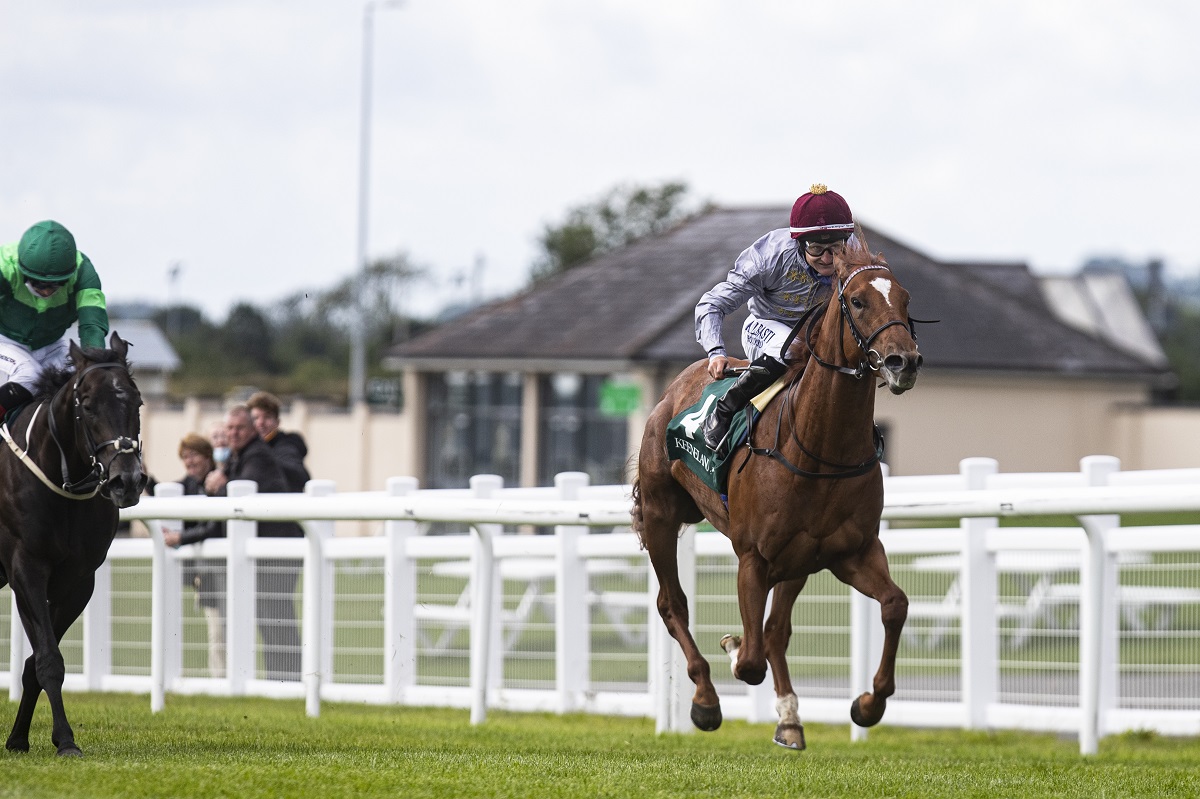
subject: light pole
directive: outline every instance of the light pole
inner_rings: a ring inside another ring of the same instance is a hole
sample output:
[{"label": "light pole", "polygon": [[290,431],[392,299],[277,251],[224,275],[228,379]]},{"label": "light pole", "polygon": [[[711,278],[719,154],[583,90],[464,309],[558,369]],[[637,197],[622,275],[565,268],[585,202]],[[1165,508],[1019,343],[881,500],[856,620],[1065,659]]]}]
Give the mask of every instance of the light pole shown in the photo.
[{"label": "light pole", "polygon": [[360,139],[357,256],[356,265],[358,276],[353,289],[353,309],[350,332],[349,402],[351,409],[365,400],[366,364],[366,330],[364,312],[363,294],[368,265],[367,254],[369,211],[369,175],[371,132],[373,15],[376,7],[386,8],[400,6],[400,0],[369,0],[364,4],[360,116]]}]

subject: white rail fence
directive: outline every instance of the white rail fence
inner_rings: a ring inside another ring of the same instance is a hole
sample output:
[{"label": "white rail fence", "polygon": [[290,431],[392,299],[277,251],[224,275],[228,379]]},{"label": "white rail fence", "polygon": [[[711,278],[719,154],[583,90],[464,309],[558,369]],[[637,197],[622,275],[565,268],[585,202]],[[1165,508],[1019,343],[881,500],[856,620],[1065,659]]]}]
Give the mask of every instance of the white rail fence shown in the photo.
[{"label": "white rail fence", "polygon": [[[496,476],[477,475],[470,490],[419,490],[412,478],[393,478],[384,492],[337,495],[328,481],[312,481],[305,495],[256,495],[252,483],[233,482],[227,498],[181,497],[173,484],[122,515],[146,521],[152,537],[117,539],[97,577],[96,594],[63,643],[70,690],[145,692],[160,711],[166,692],[304,698],[308,714],[318,715],[322,700],[471,708],[472,723],[484,721],[488,708],[654,716],[658,731],[688,731],[692,688],[680,653],[653,610],[658,586],[629,524],[628,486],[588,486],[586,475],[566,472],[551,489],[504,489]],[[898,688],[884,721],[891,724],[1079,732],[1081,752],[1095,753],[1099,736],[1134,729],[1200,735],[1200,523],[1129,527],[1118,514],[1200,513],[1200,469],[1122,473],[1115,458],[1090,457],[1074,473],[1006,474],[990,459],[967,459],[955,475],[887,478],[884,536],[894,575],[911,599],[898,667]],[[789,660],[804,719],[846,724],[850,699],[869,687],[883,638],[877,606],[824,573],[811,579],[793,614],[795,630]],[[753,688],[734,681],[716,641],[740,628],[735,589],[736,560],[724,535],[688,528],[681,537],[680,558],[696,639],[712,659],[726,717],[773,721],[771,679]],[[227,519],[227,536],[175,551],[162,545],[162,528],[209,517]],[[0,625],[7,625],[9,696],[19,697],[21,665],[30,652],[11,601],[0,603]],[[219,608],[215,635],[181,574],[197,565],[218,583],[206,597]],[[256,520],[303,520],[305,538],[255,538]],[[378,535],[333,537],[335,520],[378,521]],[[1079,526],[1001,527],[1006,518],[1075,517]],[[293,608],[297,634],[292,645],[270,631],[290,627]],[[951,527],[911,527],[914,520],[957,523]]]}]

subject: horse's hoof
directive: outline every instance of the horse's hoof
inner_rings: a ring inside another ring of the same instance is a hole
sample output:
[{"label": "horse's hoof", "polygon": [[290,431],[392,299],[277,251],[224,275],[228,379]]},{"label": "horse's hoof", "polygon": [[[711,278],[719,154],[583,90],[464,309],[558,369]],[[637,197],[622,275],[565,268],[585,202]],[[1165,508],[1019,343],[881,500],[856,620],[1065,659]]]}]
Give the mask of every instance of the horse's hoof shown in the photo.
[{"label": "horse's hoof", "polygon": [[725,634],[720,640],[720,646],[727,654],[731,654],[739,649],[742,641],[741,637],[730,634]]},{"label": "horse's hoof", "polygon": [[6,749],[13,752],[26,753],[29,751],[29,745],[28,740],[18,740],[10,738],[6,743]]},{"label": "horse's hoof", "polygon": [[864,714],[861,704],[864,700],[871,697],[871,693],[865,693],[856,698],[852,703],[850,713],[851,719],[853,723],[860,727],[867,728],[875,725],[882,719],[885,706],[886,700],[882,699],[875,700],[879,713],[872,718]]},{"label": "horse's hoof", "polygon": [[774,736],[774,741],[777,745],[797,751],[801,751],[805,749],[806,745],[803,727],[801,724],[786,723],[780,723],[777,727]]},{"label": "horse's hoof", "polygon": [[703,706],[693,701],[690,717],[695,727],[703,731],[714,731],[720,727],[722,722],[722,713],[719,704],[712,706]]},{"label": "horse's hoof", "polygon": [[62,757],[83,757],[82,751],[76,746],[72,744],[64,747],[60,747],[57,752],[57,756]]}]

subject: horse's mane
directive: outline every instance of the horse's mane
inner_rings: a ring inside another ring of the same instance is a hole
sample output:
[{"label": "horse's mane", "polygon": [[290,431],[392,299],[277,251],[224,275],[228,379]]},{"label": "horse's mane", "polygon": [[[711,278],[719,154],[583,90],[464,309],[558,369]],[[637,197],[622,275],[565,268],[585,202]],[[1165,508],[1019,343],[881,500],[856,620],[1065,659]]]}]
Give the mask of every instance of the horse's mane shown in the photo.
[{"label": "horse's mane", "polygon": [[862,227],[856,224],[855,233],[846,243],[842,250],[841,257],[851,268],[871,265],[888,266],[882,252],[874,253],[871,250]]},{"label": "horse's mane", "polygon": [[[49,401],[75,374],[75,369],[73,365],[69,364],[65,366],[50,366],[44,369],[32,387],[31,391],[34,402]],[[110,349],[88,347],[81,350],[90,363],[123,363],[129,365],[114,351]]]}]

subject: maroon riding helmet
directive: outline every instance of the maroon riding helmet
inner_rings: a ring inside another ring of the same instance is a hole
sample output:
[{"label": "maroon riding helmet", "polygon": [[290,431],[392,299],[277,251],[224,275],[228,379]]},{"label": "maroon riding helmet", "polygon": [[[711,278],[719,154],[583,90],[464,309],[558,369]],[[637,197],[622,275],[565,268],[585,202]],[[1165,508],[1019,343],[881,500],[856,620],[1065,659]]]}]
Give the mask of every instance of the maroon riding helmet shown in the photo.
[{"label": "maroon riding helmet", "polygon": [[[854,230],[855,226],[851,211],[845,199],[835,192],[829,191],[824,184],[814,184],[807,193],[798,198],[793,207],[790,219],[790,231],[793,239],[810,238],[847,238]],[[830,236],[820,234],[835,234]]]}]

